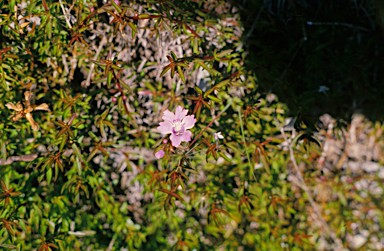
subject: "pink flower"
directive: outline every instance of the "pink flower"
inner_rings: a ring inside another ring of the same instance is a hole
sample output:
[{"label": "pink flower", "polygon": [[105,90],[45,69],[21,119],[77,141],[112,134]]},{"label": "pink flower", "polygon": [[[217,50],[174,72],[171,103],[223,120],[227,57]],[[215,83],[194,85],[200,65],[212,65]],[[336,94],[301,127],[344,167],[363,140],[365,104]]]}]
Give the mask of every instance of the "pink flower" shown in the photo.
[{"label": "pink flower", "polygon": [[157,152],[156,151],[155,156],[158,160],[159,159],[163,158],[163,157],[165,153],[163,150],[161,150]]},{"label": "pink flower", "polygon": [[193,115],[187,116],[188,110],[184,109],[180,106],[178,106],[175,113],[173,113],[168,110],[165,111],[162,118],[165,122],[161,122],[159,127],[157,129],[161,131],[162,134],[167,134],[171,133],[170,139],[174,147],[178,147],[182,141],[187,142],[191,140],[192,133],[187,130],[194,127],[196,120]]},{"label": "pink flower", "polygon": [[119,0],[114,0],[114,2],[117,6],[118,5],[120,4]]}]

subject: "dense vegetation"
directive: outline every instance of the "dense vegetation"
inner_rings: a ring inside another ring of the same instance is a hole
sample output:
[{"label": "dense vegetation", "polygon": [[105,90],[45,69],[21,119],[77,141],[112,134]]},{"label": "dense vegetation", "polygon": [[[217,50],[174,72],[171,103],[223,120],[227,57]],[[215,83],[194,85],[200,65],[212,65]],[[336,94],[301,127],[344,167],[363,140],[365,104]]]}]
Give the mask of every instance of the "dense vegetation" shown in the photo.
[{"label": "dense vegetation", "polygon": [[[356,109],[366,110],[375,104],[369,118],[376,119],[381,113],[379,84],[382,80],[382,35],[379,4],[367,1],[357,2],[310,4],[300,1],[188,1],[155,0],[151,1],[36,1],[10,0],[1,2],[0,71],[1,78],[0,99],[0,248],[12,250],[336,250],[357,248],[351,239],[362,231],[369,231],[369,238],[359,246],[361,250],[378,247],[384,228],[381,193],[371,192],[381,186],[383,177],[360,170],[351,170],[349,159],[383,163],[382,123],[355,124],[354,130],[369,133],[369,140],[360,136],[355,142],[374,141],[375,153],[368,156],[369,149],[358,156],[338,151],[338,161],[326,161],[327,147],[333,139],[339,146],[347,136],[346,123]],[[328,111],[338,120],[322,118],[320,123],[318,118]],[[317,22],[329,22],[334,24],[312,25]],[[367,191],[362,179],[370,184]],[[288,115],[294,118],[289,125]],[[345,5],[355,11],[344,10]]]}]

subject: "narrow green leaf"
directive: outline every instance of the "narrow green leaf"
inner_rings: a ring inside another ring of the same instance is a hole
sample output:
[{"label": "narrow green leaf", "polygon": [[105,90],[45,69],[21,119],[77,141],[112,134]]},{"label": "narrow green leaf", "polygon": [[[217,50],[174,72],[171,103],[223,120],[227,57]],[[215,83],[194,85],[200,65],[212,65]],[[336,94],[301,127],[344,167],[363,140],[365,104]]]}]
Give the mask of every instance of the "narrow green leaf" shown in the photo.
[{"label": "narrow green leaf", "polygon": [[113,76],[113,72],[111,71],[109,71],[107,80],[107,84],[108,88],[110,88]]},{"label": "narrow green leaf", "polygon": [[219,152],[219,155],[225,159],[227,161],[231,163],[232,163],[231,159],[226,155],[222,152]]},{"label": "narrow green leaf", "polygon": [[46,173],[46,177],[48,185],[50,185],[52,177],[52,168],[49,168]]},{"label": "narrow green leaf", "polygon": [[14,245],[4,244],[0,244],[0,248],[1,247],[7,248],[14,249],[18,247]]},{"label": "narrow green leaf", "polygon": [[183,166],[183,169],[187,171],[195,174],[199,174],[195,169],[185,166]]},{"label": "narrow green leaf", "polygon": [[120,79],[118,80],[121,85],[127,90],[132,93],[133,93],[132,89]]},{"label": "narrow green leaf", "polygon": [[168,22],[163,21],[162,23],[165,29],[173,36],[173,32],[171,28],[167,23]]},{"label": "narrow green leaf", "polygon": [[169,65],[165,67],[161,73],[160,76],[161,77],[172,67]]},{"label": "narrow green leaf", "polygon": [[197,37],[194,37],[193,46],[193,53],[195,54],[199,54],[199,47],[198,49],[199,42]]},{"label": "narrow green leaf", "polygon": [[90,60],[90,61],[99,66],[105,67],[106,65],[106,63],[101,62],[93,60]]},{"label": "narrow green leaf", "polygon": [[79,176],[81,176],[82,172],[82,165],[79,157],[76,156],[75,161],[75,163],[74,163],[76,166],[78,173]]},{"label": "narrow green leaf", "polygon": [[177,65],[180,66],[185,67],[189,67],[188,64],[182,62],[178,62]]},{"label": "narrow green leaf", "polygon": [[204,100],[202,100],[203,105],[207,107],[208,109],[212,109],[210,105]]},{"label": "narrow green leaf", "polygon": [[121,14],[122,10],[115,2],[116,1],[111,1],[112,4],[119,14],[120,12]]},{"label": "narrow green leaf", "polygon": [[105,120],[105,119],[109,112],[109,108],[108,108],[102,113],[101,118],[101,120]]},{"label": "narrow green leaf", "polygon": [[50,19],[47,23],[46,27],[46,31],[49,39],[53,38],[52,37],[52,23]]},{"label": "narrow green leaf", "polygon": [[132,38],[134,38],[134,37],[137,32],[136,26],[131,22],[128,22],[128,25],[131,27],[132,31]]},{"label": "narrow green leaf", "polygon": [[83,159],[83,155],[82,157],[81,152],[80,150],[76,144],[77,143],[73,143],[72,146],[73,149],[77,157],[81,160]]},{"label": "narrow green leaf", "polygon": [[140,18],[147,18],[151,16],[147,14],[146,14],[141,14],[137,16]]},{"label": "narrow green leaf", "polygon": [[200,94],[203,94],[203,92],[199,87],[195,86],[194,88],[196,91],[197,92]]},{"label": "narrow green leaf", "polygon": [[170,52],[173,59],[174,60],[175,60],[176,62],[177,58],[174,52],[172,51]]},{"label": "narrow green leaf", "polygon": [[93,159],[93,158],[97,153],[99,149],[97,148],[99,147],[95,147],[89,155],[86,161],[87,163],[91,160]]},{"label": "narrow green leaf", "polygon": [[212,88],[210,89],[204,93],[204,98],[205,98],[215,90],[216,89]]},{"label": "narrow green leaf", "polygon": [[2,139],[1,142],[1,156],[4,161],[7,159],[6,145],[4,141]]},{"label": "narrow green leaf", "polygon": [[99,124],[100,128],[100,131],[103,138],[106,139],[107,137],[106,132],[105,134],[104,124],[102,123]]},{"label": "narrow green leaf", "polygon": [[177,66],[178,72],[180,77],[183,82],[184,84],[185,82],[185,77],[183,72],[180,66]]},{"label": "narrow green leaf", "polygon": [[67,136],[65,135],[64,134],[61,140],[59,151],[62,152],[65,145],[67,141]]},{"label": "narrow green leaf", "polygon": [[225,86],[229,84],[230,82],[230,80],[228,79],[223,81],[222,81],[215,86],[218,88],[220,88]]},{"label": "narrow green leaf", "polygon": [[207,97],[213,101],[221,103],[223,101],[221,100],[220,99],[216,97],[211,95],[207,95]]},{"label": "narrow green leaf", "polygon": [[101,141],[98,139],[98,138],[93,132],[89,131],[88,132],[88,133],[97,143]]},{"label": "narrow green leaf", "polygon": [[233,51],[232,49],[228,49],[228,50],[221,51],[220,53],[216,54],[216,57],[223,57],[229,54]]}]

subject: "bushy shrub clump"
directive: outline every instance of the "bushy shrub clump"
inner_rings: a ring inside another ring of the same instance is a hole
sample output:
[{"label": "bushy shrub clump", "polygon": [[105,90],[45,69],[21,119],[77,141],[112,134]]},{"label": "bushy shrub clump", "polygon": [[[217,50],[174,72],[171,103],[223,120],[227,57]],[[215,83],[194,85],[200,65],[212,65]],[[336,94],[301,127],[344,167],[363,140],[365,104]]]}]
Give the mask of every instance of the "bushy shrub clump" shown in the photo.
[{"label": "bushy shrub clump", "polygon": [[318,174],[311,166],[306,172],[298,170],[298,163],[310,163],[321,154],[318,141],[307,128],[298,126],[302,131],[293,137],[293,144],[288,144],[283,122],[286,108],[275,95],[258,93],[256,76],[244,67],[245,57],[242,28],[237,8],[226,1],[180,1],[160,0],[131,2],[127,1],[36,1],[10,0],[1,2],[0,99],[0,183],[0,247],[12,250],[265,250],[303,250],[315,249],[320,238],[339,247],[348,230],[336,231],[353,214],[349,212],[334,219],[324,218],[306,183]]}]

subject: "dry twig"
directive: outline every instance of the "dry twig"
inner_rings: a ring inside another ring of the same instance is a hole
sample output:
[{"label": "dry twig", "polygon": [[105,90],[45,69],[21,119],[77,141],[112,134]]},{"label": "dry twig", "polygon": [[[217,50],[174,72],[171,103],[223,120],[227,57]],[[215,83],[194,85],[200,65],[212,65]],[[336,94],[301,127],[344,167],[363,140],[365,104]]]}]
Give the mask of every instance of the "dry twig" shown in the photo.
[{"label": "dry twig", "polygon": [[296,161],[293,148],[291,144],[290,144],[282,126],[280,124],[276,117],[274,119],[284,139],[288,144],[289,151],[290,155],[290,159],[295,170],[295,174],[293,173],[288,176],[288,180],[293,183],[294,183],[299,187],[304,190],[307,195],[309,201],[318,219],[320,225],[327,233],[332,239],[336,245],[338,250],[343,250],[342,241],[338,238],[333,230],[329,226],[323,217],[319,208],[319,207],[312,197],[310,190],[306,184],[301,172]]}]

